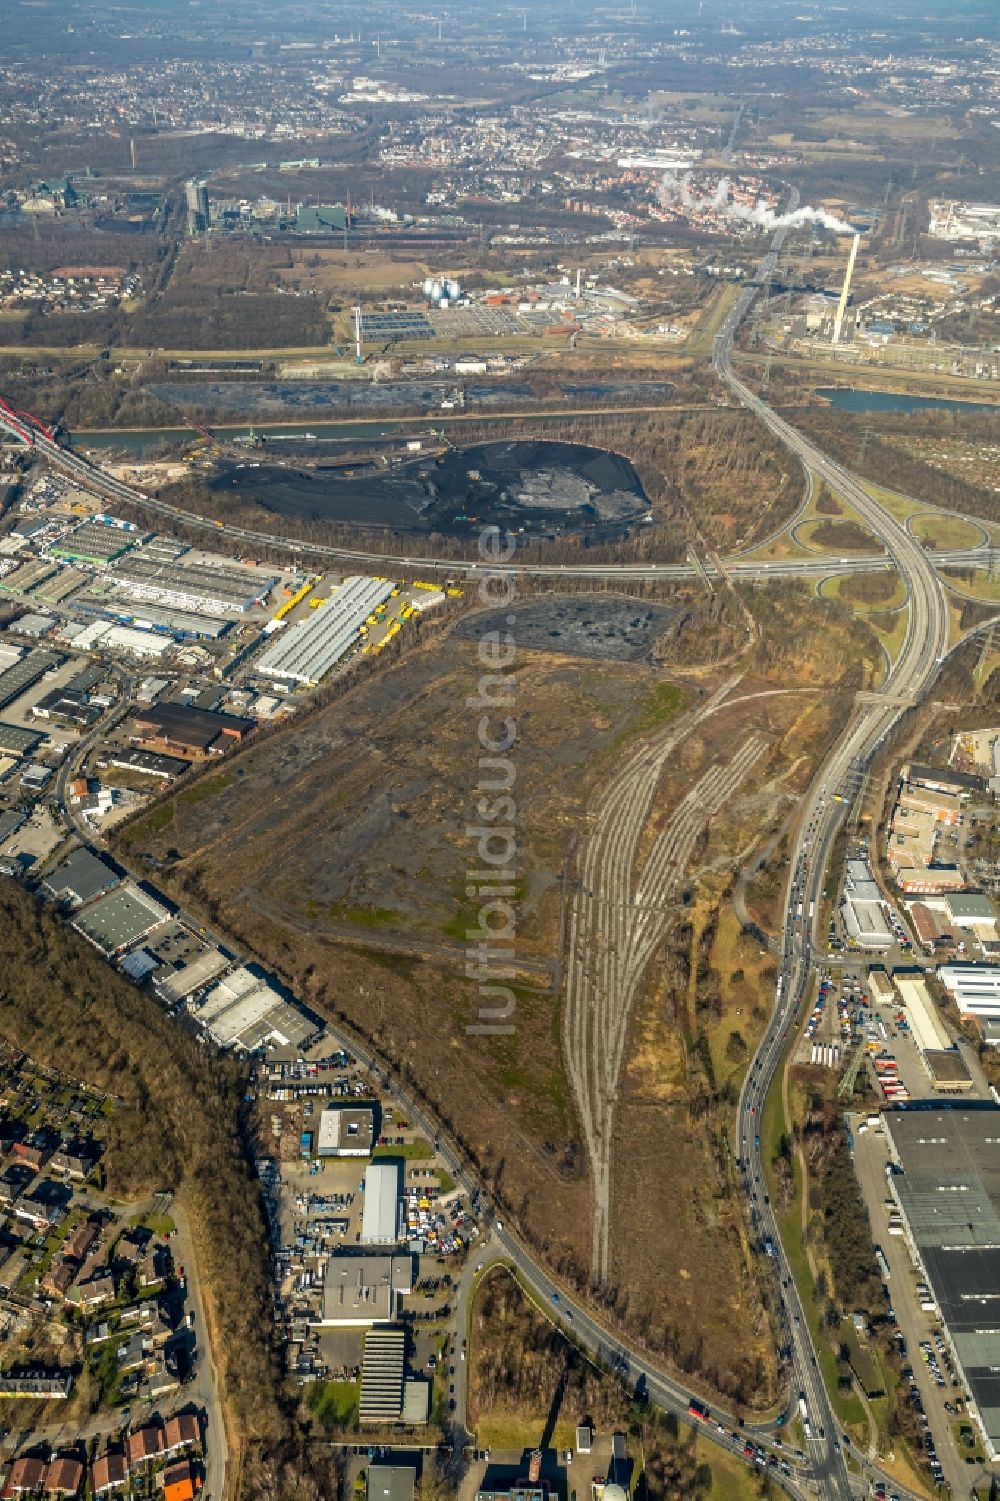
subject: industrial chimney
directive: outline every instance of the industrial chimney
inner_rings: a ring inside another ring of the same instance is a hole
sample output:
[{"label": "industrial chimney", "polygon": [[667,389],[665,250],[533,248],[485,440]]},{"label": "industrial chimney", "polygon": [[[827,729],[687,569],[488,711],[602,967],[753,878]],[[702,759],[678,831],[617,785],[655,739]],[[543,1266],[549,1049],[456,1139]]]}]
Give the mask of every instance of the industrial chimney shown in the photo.
[{"label": "industrial chimney", "polygon": [[852,277],[861,239],[861,233],[856,233],[853,240],[835,320],[832,343],[837,346],[840,340],[843,321],[847,307]]}]

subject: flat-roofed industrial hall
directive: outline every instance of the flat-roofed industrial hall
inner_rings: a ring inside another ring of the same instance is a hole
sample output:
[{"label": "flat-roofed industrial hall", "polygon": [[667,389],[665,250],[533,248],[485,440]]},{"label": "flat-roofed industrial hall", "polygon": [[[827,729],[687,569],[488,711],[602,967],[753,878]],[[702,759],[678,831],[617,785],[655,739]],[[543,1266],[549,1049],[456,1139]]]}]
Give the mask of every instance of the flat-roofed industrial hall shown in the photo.
[{"label": "flat-roofed industrial hall", "polygon": [[977,1419],[991,1458],[1000,1456],[1000,1108],[990,1103],[920,1104],[884,1112],[883,1118],[895,1170],[889,1175],[889,1187],[902,1213],[908,1244],[932,1292],[960,1374],[971,1398],[970,1413]]}]

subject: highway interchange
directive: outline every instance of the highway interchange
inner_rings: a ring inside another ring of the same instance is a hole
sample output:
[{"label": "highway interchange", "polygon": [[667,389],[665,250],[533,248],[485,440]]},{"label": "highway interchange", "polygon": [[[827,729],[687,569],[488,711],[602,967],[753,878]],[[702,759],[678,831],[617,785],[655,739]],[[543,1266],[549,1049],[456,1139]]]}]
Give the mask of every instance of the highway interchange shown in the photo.
[{"label": "highway interchange", "polygon": [[[808,1471],[793,1466],[785,1452],[772,1447],[773,1423],[745,1429],[755,1444],[766,1441],[772,1479],[793,1497],[831,1497],[839,1501],[856,1496],[863,1481],[848,1470],[841,1434],[820,1375],[806,1317],[781,1244],[775,1216],[767,1197],[761,1144],[755,1127],[768,1092],[781,1067],[787,1041],[809,981],[813,950],[812,924],[796,922],[796,911],[818,912],[830,850],[845,809],[833,795],[851,787],[856,769],[866,764],[910,703],[925,691],[947,650],[948,610],[936,563],[982,562],[983,549],[930,555],[889,511],[870,496],[851,473],[828,458],[749,389],[732,371],[732,341],[757,292],[750,286],[736,302],[716,339],[713,362],[720,379],[803,463],[849,503],[879,540],[904,581],[910,605],[906,638],[879,695],[861,705],[817,773],[805,800],[792,848],[775,1004],[770,1022],[745,1079],[739,1103],[738,1139],[752,1217],[760,1241],[771,1239],[782,1304],[782,1320],[792,1357],[791,1407],[802,1392],[809,1413]],[[640,1384],[655,1404],[681,1415],[686,1413],[691,1394],[597,1322],[582,1303],[567,1296],[500,1222],[495,1222],[482,1258],[509,1260],[548,1315],[557,1319],[588,1352],[615,1369],[632,1385]],[[8,408],[0,411],[0,424],[22,436],[27,425],[31,444],[51,465],[112,500],[125,501],[189,526],[201,526],[237,541],[382,568],[419,566],[422,571],[475,574],[466,561],[421,559],[323,546],[212,522],[137,492],[62,446],[36,423],[13,422]],[[736,558],[723,565],[731,578],[817,576],[885,567],[885,558],[817,558],[767,562]],[[675,578],[694,575],[691,565],[527,565],[509,565],[513,571],[549,578]],[[745,1434],[713,1413],[703,1433],[733,1452],[744,1453]],[[472,1194],[477,1189],[456,1152],[442,1144],[455,1174]],[[407,1111],[436,1139],[441,1134],[414,1100],[407,1099]],[[912,1494],[894,1481],[889,1487],[902,1498]],[[779,247],[776,242],[761,271],[765,274]],[[356,1041],[343,1039],[356,1055]]]}]

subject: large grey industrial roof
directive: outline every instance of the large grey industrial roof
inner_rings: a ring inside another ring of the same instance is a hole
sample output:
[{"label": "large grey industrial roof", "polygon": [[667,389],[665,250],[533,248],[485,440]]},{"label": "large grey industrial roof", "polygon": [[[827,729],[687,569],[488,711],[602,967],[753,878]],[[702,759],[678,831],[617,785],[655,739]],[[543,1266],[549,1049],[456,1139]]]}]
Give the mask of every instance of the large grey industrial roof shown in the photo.
[{"label": "large grey industrial roof", "polygon": [[412,1501],[414,1493],[415,1470],[411,1466],[383,1465],[371,1465],[368,1470],[367,1501]]},{"label": "large grey industrial roof", "polygon": [[19,756],[26,754],[47,737],[44,732],[15,725],[0,723],[0,751]]},{"label": "large grey industrial roof", "polygon": [[27,656],[16,662],[0,674],[0,710],[19,697],[47,672],[60,665],[65,659],[61,656],[44,651],[33,651]]},{"label": "large grey industrial roof", "polygon": [[101,858],[84,847],[79,847],[67,857],[44,879],[43,886],[52,897],[67,899],[81,904],[119,884],[120,878]]},{"label": "large grey industrial roof", "polygon": [[80,912],[73,920],[73,925],[106,954],[113,954],[142,937],[167,917],[167,910],[132,883],[127,883]]},{"label": "large grey industrial roof", "polygon": [[995,1444],[1000,1444],[1000,1107],[979,1102],[966,1102],[949,1107],[935,1103],[931,1106],[887,1111],[883,1118],[900,1172],[893,1178],[893,1188],[923,1262],[925,1271],[987,1433]]},{"label": "large grey industrial roof", "polygon": [[374,609],[390,596],[394,586],[390,581],[359,576],[348,576],[323,605],[285,630],[263,654],[256,665],[260,672],[277,677],[285,677],[306,683],[317,683],[344,655],[357,638],[360,628]]}]

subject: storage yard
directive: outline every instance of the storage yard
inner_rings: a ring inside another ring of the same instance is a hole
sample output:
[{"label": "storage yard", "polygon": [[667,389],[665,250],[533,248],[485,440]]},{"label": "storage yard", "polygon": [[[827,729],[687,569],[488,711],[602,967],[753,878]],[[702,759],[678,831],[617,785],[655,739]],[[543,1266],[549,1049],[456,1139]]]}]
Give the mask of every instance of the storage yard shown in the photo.
[{"label": "storage yard", "polygon": [[586,532],[593,540],[608,540],[647,517],[651,506],[632,463],[618,453],[567,442],[513,439],[406,458],[392,470],[350,475],[331,468],[298,468],[265,463],[221,464],[211,486],[224,495],[255,502],[275,514],[374,528],[470,537],[487,523],[543,540]]},{"label": "storage yard", "polygon": [[[362,1424],[391,1420],[419,1430],[430,1418],[430,1394],[443,1337],[451,1325],[450,1295],[468,1252],[479,1236],[475,1216],[430,1142],[402,1114],[376,1073],[370,1073],[346,1053],[329,1054],[321,1040],[295,1059],[272,1058],[258,1065],[257,1080],[264,1137],[270,1134],[271,1154],[258,1162],[274,1245],[276,1309],[286,1339],[288,1368],[298,1380],[335,1379],[357,1384]],[[388,1357],[393,1379],[377,1401],[373,1395]]]}]

